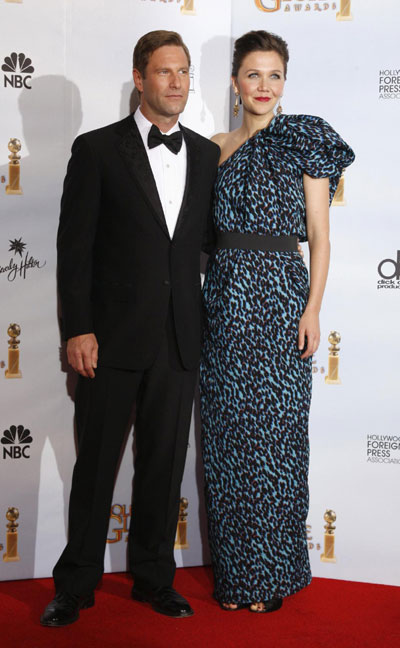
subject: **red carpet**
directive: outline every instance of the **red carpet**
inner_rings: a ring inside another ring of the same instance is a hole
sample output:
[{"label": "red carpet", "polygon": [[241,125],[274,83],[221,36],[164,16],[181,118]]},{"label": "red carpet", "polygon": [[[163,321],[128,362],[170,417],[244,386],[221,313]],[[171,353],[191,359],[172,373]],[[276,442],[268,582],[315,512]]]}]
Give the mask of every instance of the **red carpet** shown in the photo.
[{"label": "red carpet", "polygon": [[41,628],[38,620],[43,608],[53,596],[53,585],[50,579],[2,582],[0,588],[1,648],[116,648],[320,648],[392,648],[400,646],[400,588],[322,579],[314,579],[311,585],[300,593],[285,600],[281,610],[273,614],[257,615],[244,610],[236,612],[224,612],[212,598],[212,576],[210,568],[177,569],[175,587],[191,601],[196,613],[189,619],[174,620],[152,612],[149,606],[131,601],[129,597],[131,581],[126,574],[106,575],[96,597],[96,606],[82,612],[79,622],[65,628]]}]

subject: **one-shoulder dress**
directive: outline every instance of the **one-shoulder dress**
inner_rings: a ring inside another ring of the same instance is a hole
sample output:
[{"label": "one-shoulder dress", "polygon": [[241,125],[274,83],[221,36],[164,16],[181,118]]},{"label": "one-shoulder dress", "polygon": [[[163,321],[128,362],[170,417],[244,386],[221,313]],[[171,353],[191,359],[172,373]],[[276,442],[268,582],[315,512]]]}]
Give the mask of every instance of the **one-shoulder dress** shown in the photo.
[{"label": "one-shoulder dress", "polygon": [[[200,373],[202,438],[209,540],[215,578],[215,597],[220,601],[242,604],[289,596],[309,584],[311,579],[306,532],[309,499],[308,490],[309,445],[308,425],[312,380],[312,359],[301,360],[298,348],[298,325],[308,299],[309,286],[307,269],[299,253],[242,249],[216,249],[209,258],[203,291],[205,318],[205,327]],[[213,212],[215,229],[220,232],[266,235],[296,235],[300,241],[307,241],[303,173],[313,177],[329,177],[331,202],[343,170],[354,160],[354,152],[322,118],[303,115],[280,115],[273,118],[269,125],[243,144],[220,166],[216,182]]]}]

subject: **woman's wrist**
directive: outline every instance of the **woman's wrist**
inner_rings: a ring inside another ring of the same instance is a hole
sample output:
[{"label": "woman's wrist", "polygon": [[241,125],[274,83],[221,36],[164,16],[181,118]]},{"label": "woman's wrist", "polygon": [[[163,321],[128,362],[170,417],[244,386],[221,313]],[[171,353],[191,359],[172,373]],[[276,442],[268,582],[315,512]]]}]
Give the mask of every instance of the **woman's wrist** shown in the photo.
[{"label": "woman's wrist", "polygon": [[321,305],[315,304],[311,302],[309,302],[306,307],[303,313],[304,314],[305,313],[316,316],[319,316]]}]

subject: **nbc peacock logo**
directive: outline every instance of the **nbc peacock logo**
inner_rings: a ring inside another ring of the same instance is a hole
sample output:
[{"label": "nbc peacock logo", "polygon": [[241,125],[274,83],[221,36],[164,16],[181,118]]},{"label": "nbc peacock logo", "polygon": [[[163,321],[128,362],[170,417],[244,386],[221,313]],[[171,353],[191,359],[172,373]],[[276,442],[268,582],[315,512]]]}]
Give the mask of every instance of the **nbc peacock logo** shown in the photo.
[{"label": "nbc peacock logo", "polygon": [[33,441],[30,430],[23,427],[23,425],[12,425],[4,431],[1,440],[3,446],[3,459],[11,458],[12,459],[18,459],[23,458],[28,459],[31,457],[28,453],[30,449],[30,445]]},{"label": "nbc peacock logo", "polygon": [[31,89],[30,81],[35,68],[32,66],[32,60],[23,53],[12,52],[10,55],[4,58],[4,62],[1,69],[4,73],[4,87],[10,87],[19,89],[22,88]]}]

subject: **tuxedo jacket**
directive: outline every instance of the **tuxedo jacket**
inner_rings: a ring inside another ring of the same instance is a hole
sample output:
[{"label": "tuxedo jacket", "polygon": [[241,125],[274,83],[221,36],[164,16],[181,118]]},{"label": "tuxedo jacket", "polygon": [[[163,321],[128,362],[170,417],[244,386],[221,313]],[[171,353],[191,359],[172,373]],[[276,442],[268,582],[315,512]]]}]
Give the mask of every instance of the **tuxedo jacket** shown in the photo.
[{"label": "tuxedo jacket", "polygon": [[99,365],[125,369],[142,370],[151,365],[159,348],[171,299],[177,340],[184,368],[193,369],[198,365],[201,339],[201,308],[200,253],[202,248],[208,251],[212,237],[210,218],[212,193],[220,150],[216,145],[193,131],[181,126],[187,149],[187,169],[185,190],[173,237],[169,235],[156,185],[141,136],[132,115],[120,122],[80,135],[74,142],[64,184],[57,241],[58,255],[58,282],[64,339],[91,332],[96,335],[99,345]]}]

